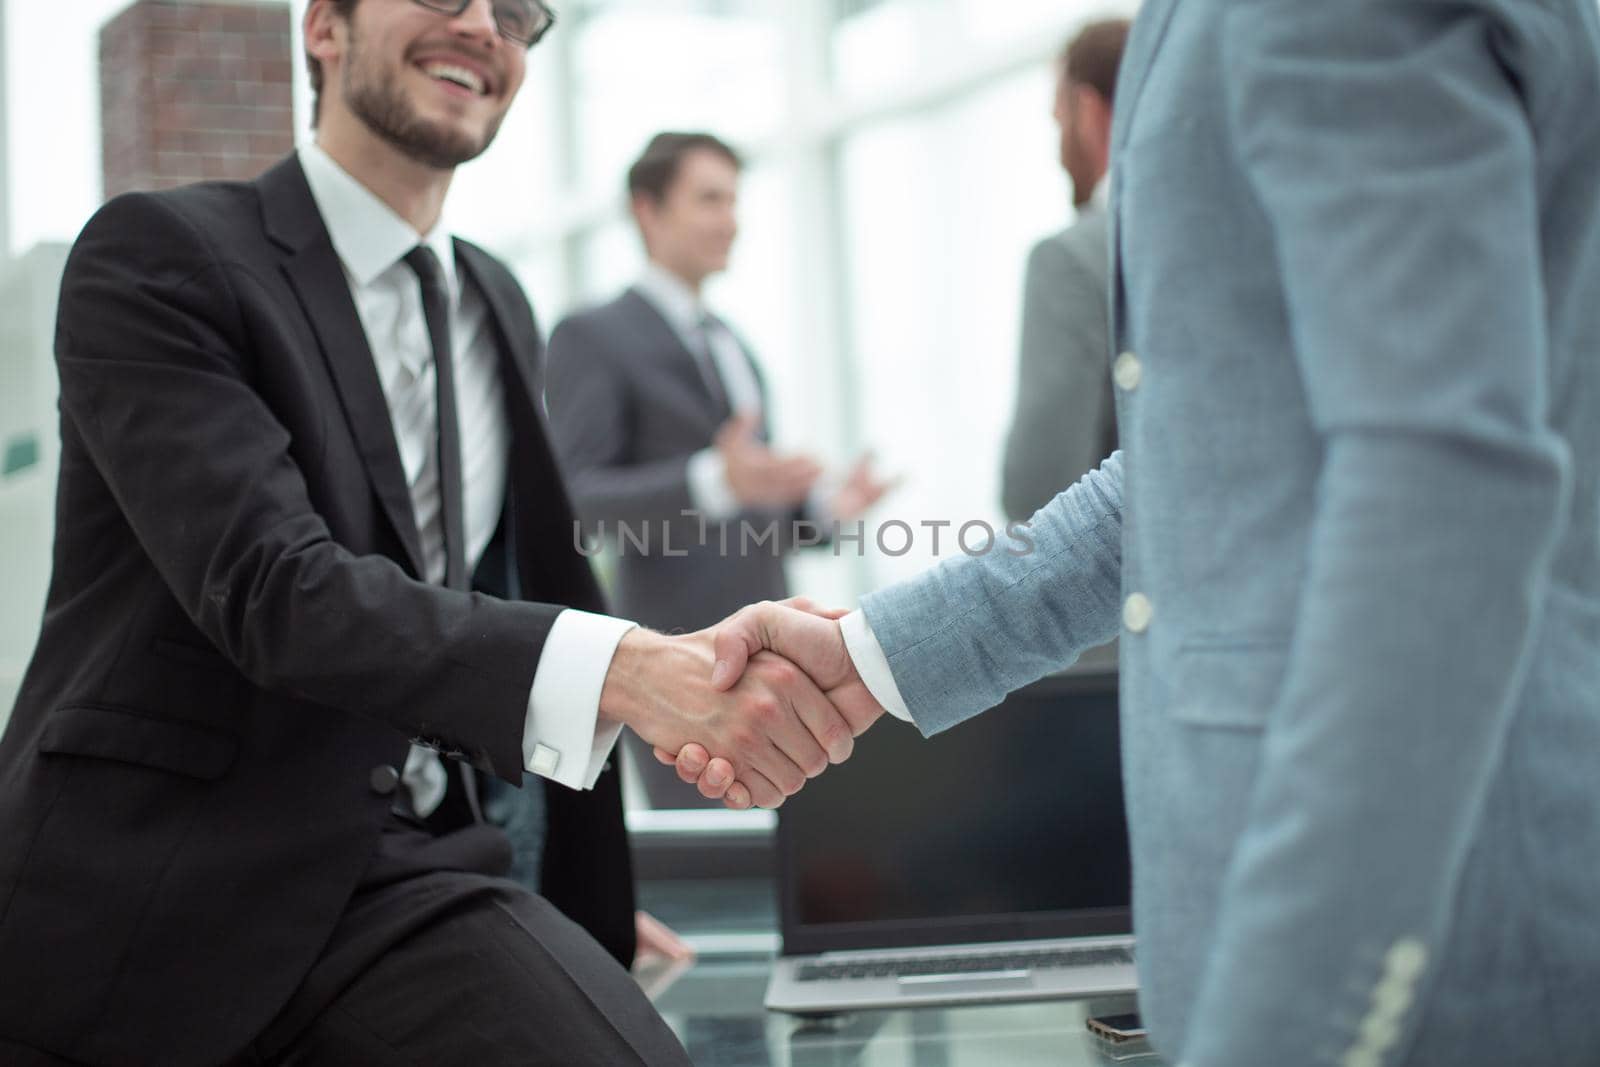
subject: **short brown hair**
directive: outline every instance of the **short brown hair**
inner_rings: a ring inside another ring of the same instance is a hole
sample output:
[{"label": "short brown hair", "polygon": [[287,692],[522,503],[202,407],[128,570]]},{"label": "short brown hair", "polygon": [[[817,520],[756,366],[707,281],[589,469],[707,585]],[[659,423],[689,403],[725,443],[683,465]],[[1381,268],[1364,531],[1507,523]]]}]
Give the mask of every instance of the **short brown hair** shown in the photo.
[{"label": "short brown hair", "polygon": [[[316,127],[320,114],[320,98],[324,83],[324,74],[320,61],[307,51],[305,55],[313,96],[312,127]],[[359,0],[329,0],[340,17],[348,22]]]},{"label": "short brown hair", "polygon": [[1100,20],[1089,23],[1065,46],[1060,58],[1061,69],[1068,83],[1085,85],[1093,89],[1109,104],[1113,103],[1118,72],[1130,25],[1126,18]]},{"label": "short brown hair", "polygon": [[657,203],[662,201],[676,178],[686,155],[695,150],[709,150],[725,158],[738,170],[743,169],[743,160],[733,148],[712,134],[701,132],[661,132],[652,137],[643,152],[628,170],[627,183],[630,198],[645,197]]}]

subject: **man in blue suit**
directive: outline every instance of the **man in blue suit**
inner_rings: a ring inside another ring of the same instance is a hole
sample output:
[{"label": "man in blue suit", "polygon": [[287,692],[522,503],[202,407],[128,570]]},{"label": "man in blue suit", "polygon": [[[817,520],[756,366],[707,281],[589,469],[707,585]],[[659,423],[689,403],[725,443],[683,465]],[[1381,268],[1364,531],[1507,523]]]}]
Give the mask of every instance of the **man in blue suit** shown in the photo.
[{"label": "man in blue suit", "polygon": [[[1120,632],[1126,777],[1143,1007],[1156,1047],[1183,1067],[1471,1067],[1528,1064],[1592,1067],[1600,1053],[1600,506],[1600,12],[1591,0],[1211,0],[1146,0],[1125,57],[1113,149],[1111,302],[1122,449],[1036,517],[1032,555],[956,559],[869,598],[841,623],[770,604],[747,610],[721,630],[719,682],[736,678],[749,649],[772,647],[796,659],[863,729],[885,708],[930,734],[950,727]],[[719,795],[737,770],[687,747],[679,771]]]}]

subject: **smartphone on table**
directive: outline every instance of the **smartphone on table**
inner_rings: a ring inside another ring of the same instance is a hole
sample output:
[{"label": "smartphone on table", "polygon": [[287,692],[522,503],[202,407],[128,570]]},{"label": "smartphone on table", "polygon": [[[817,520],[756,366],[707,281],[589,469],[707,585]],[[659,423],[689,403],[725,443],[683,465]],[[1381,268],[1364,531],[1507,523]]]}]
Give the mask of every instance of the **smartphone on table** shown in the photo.
[{"label": "smartphone on table", "polygon": [[1135,1012],[1101,1016],[1091,1016],[1086,1021],[1087,1028],[1099,1038],[1114,1043],[1118,1043],[1146,1038],[1147,1034],[1139,1014]]}]

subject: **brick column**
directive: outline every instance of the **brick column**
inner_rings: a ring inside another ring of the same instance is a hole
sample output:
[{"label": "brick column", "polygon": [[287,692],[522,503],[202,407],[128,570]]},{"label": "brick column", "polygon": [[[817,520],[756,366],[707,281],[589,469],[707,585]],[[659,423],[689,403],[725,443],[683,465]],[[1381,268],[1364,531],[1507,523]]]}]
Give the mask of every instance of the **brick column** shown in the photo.
[{"label": "brick column", "polygon": [[251,179],[293,148],[291,15],[284,0],[138,0],[106,24],[100,35],[102,162],[105,198],[127,191],[163,189],[202,179]]}]

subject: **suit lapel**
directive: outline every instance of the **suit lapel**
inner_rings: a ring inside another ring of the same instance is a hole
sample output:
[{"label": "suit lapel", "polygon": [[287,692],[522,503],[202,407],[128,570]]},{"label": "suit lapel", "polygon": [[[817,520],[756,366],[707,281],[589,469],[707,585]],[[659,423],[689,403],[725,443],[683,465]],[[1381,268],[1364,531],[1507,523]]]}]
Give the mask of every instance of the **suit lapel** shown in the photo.
[{"label": "suit lapel", "polygon": [[268,235],[287,252],[280,266],[296,294],[317,338],[360,452],[369,479],[384,512],[406,552],[410,572],[417,578],[424,574],[421,545],[408,486],[394,436],[390,415],[365,332],[350,295],[348,282],[297,160],[291,156],[258,179]]},{"label": "suit lapel", "polygon": [[[511,431],[511,453],[508,465],[503,520],[507,541],[508,585],[517,587],[519,594],[527,591],[524,575],[544,574],[544,580],[533,585],[547,596],[552,572],[532,549],[558,543],[549,539],[551,516],[563,516],[569,511],[561,495],[561,484],[540,416],[542,396],[533,360],[520,358],[513,306],[501,287],[495,284],[489,256],[474,246],[456,239],[454,246],[463,284],[470,283],[485,302],[493,329],[507,418]],[[537,349],[537,336],[530,343]]]},{"label": "suit lapel", "polygon": [[1179,0],[1145,0],[1135,21],[1121,66],[1113,118],[1112,154],[1114,158],[1125,141],[1142,90],[1165,35],[1170,20]]},{"label": "suit lapel", "polygon": [[705,379],[700,358],[687,348],[679,334],[651,301],[631,287],[619,299],[619,303],[638,324],[640,329],[656,342],[647,350],[668,352],[672,354],[675,365],[667,366],[667,370],[686,383],[705,400],[705,411],[713,427],[720,426],[731,414],[725,394],[725,384],[721,396],[714,394]]},{"label": "suit lapel", "polygon": [[574,549],[574,511],[545,428],[539,367],[542,345],[526,304],[504,267],[482,250],[459,239],[454,243],[463,277],[483,296],[493,325],[512,440],[504,521],[512,581],[525,597],[592,611],[604,611],[604,603],[588,564]]},{"label": "suit lapel", "polygon": [[1106,358],[1109,366],[1125,343],[1125,297],[1122,272],[1119,165],[1139,100],[1179,0],[1145,0],[1135,21],[1121,64],[1114,111],[1111,150],[1112,192],[1107,231],[1109,272],[1107,281],[1110,321]]},{"label": "suit lapel", "polygon": [[513,409],[522,408],[536,411],[540,392],[532,367],[525,361],[514,357],[513,343],[516,333],[511,327],[513,312],[503,292],[490,283],[486,253],[465,241],[456,240],[454,244],[458,264],[484,298],[494,325],[501,358],[500,362],[509,404]]}]

